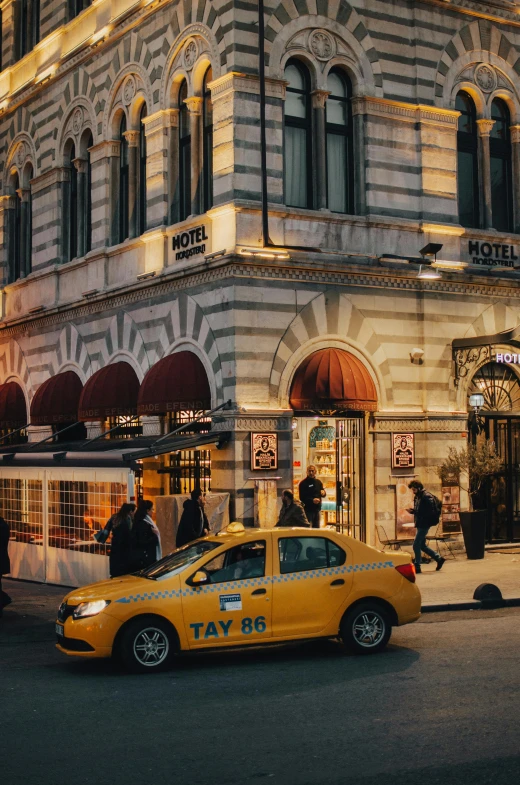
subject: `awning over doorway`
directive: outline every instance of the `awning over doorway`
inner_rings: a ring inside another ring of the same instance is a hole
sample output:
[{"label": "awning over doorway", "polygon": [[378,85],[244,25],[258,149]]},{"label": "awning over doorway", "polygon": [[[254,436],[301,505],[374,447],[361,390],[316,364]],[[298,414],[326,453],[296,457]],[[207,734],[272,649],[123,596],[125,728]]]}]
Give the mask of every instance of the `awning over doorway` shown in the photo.
[{"label": "awning over doorway", "polygon": [[63,423],[77,422],[80,397],[84,386],[75,371],[65,371],[48,379],[40,385],[35,394],[31,404],[31,424],[45,426]]},{"label": "awning over doorway", "polygon": [[290,404],[294,410],[307,411],[338,410],[371,411],[377,410],[377,392],[369,373],[360,360],[351,354],[341,349],[330,348],[314,352],[302,362],[296,373],[291,387]]},{"label": "awning over doorway", "polygon": [[138,414],[143,415],[160,415],[178,411],[197,411],[211,409],[211,395],[206,371],[201,361],[192,351],[182,351],[166,357],[157,362],[147,373],[140,388],[138,402]]},{"label": "awning over doorway", "polygon": [[137,401],[139,390],[139,381],[137,375],[132,366],[122,361],[105,366],[95,373],[86,383],[80,396],[78,419],[82,421],[103,420],[113,417],[137,415]]},{"label": "awning over doorway", "polygon": [[16,382],[13,381],[0,385],[0,429],[14,429],[21,428],[28,423],[27,410],[25,397],[21,388]]}]

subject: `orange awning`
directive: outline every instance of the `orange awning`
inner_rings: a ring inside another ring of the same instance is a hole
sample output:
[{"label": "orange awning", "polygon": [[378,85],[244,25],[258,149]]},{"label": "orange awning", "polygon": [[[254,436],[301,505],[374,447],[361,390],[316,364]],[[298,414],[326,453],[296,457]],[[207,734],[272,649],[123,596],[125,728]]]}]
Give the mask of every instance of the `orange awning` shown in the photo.
[{"label": "orange awning", "polygon": [[363,363],[351,354],[343,350],[332,348],[314,352],[301,363],[294,377],[291,388],[290,404],[293,409],[303,411],[338,410],[377,411],[377,395],[375,385]]}]

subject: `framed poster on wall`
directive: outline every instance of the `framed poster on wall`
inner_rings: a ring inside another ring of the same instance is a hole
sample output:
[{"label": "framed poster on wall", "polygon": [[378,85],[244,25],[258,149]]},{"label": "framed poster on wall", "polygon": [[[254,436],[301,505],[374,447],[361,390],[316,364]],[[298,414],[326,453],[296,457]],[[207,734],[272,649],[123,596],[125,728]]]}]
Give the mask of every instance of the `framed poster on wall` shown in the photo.
[{"label": "framed poster on wall", "polygon": [[251,433],[251,470],[274,470],[278,468],[278,435],[275,433]]},{"label": "framed poster on wall", "polygon": [[413,433],[392,433],[392,469],[415,468],[415,445]]}]

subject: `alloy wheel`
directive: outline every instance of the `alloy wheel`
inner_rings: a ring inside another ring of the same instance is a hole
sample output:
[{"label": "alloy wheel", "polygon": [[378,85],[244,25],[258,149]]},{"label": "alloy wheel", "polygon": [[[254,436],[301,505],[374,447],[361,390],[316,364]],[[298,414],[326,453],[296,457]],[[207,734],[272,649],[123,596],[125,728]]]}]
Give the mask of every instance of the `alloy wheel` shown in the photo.
[{"label": "alloy wheel", "polygon": [[163,663],[168,656],[170,643],[167,636],[164,631],[156,627],[149,627],[140,631],[135,638],[133,647],[134,655],[139,664],[148,667],[156,667]]},{"label": "alloy wheel", "polygon": [[365,612],[359,614],[354,620],[352,628],[354,638],[357,644],[365,648],[371,648],[377,646],[381,641],[385,634],[385,621],[377,612],[373,611]]}]

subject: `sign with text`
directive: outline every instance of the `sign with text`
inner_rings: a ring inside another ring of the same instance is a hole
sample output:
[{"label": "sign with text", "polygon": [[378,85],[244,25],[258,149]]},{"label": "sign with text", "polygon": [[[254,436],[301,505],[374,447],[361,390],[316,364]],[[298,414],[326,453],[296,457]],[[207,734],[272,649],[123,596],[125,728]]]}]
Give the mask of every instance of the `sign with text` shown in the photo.
[{"label": "sign with text", "polygon": [[520,258],[514,245],[497,243],[474,241],[469,240],[468,243],[468,254],[470,258],[470,263],[474,265],[485,266],[494,266],[515,268],[515,264]]},{"label": "sign with text", "polygon": [[414,434],[410,433],[392,433],[392,468],[414,468],[415,464],[415,455]]},{"label": "sign with text", "polygon": [[210,252],[210,229],[208,224],[204,224],[181,231],[172,236],[172,246],[175,261],[180,261],[189,259],[193,257],[206,254]]},{"label": "sign with text", "polygon": [[278,435],[275,433],[251,433],[251,470],[273,470],[278,468]]}]

